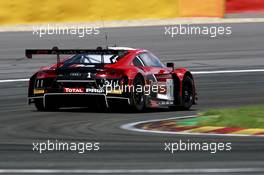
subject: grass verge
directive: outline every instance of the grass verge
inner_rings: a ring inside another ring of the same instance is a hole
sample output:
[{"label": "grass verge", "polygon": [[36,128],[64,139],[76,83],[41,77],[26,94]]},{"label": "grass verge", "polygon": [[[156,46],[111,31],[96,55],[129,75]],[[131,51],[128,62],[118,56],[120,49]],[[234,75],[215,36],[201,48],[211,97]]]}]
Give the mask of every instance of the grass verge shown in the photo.
[{"label": "grass verge", "polygon": [[264,105],[260,105],[256,106],[250,106],[238,108],[227,109],[213,110],[208,110],[210,111],[200,113],[201,116],[199,120],[197,120],[197,125],[204,126],[222,126],[231,127],[252,128],[264,128]]}]

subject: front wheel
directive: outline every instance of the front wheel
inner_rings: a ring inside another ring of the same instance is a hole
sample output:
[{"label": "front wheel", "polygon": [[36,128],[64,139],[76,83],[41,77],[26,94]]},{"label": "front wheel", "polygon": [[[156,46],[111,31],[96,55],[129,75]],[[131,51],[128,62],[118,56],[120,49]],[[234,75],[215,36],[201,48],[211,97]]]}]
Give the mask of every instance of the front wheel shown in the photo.
[{"label": "front wheel", "polygon": [[194,102],[194,84],[193,79],[187,76],[185,77],[184,78],[182,84],[182,103],[180,107],[184,110],[189,110],[192,106]]}]

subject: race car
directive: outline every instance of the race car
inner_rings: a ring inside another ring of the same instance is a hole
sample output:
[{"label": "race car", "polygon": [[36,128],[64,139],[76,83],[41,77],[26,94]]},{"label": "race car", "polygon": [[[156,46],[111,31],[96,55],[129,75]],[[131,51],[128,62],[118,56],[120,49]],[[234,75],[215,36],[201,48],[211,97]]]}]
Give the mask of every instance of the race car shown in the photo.
[{"label": "race car", "polygon": [[[94,49],[61,49],[55,47],[51,49],[27,49],[25,53],[27,58],[32,58],[33,55],[55,55],[57,58],[57,63],[47,67],[43,67],[30,78],[28,90],[28,104],[34,103],[37,110],[42,111],[52,111],[64,107],[96,107],[100,109],[110,109],[113,107],[123,108],[124,107],[137,111],[142,111],[147,108],[154,108],[165,107],[176,108],[184,110],[190,109],[192,105],[196,103],[197,98],[195,85],[193,75],[185,68],[175,68],[173,63],[169,63],[165,66],[158,57],[149,51],[144,49],[137,49],[125,47],[109,47],[105,49],[101,47]],[[61,55],[69,55],[62,60],[60,59]]]}]

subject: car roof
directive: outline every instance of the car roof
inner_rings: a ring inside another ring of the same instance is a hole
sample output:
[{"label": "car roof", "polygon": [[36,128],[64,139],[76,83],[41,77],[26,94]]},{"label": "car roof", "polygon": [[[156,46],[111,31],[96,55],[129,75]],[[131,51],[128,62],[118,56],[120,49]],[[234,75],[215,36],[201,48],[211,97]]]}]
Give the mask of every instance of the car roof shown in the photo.
[{"label": "car roof", "polygon": [[150,52],[148,50],[144,49],[137,48],[125,47],[108,47],[109,50],[115,50],[124,51],[128,51],[130,53],[135,53],[136,54],[144,52]]},{"label": "car roof", "polygon": [[109,50],[136,50],[138,49],[127,47],[108,47]]}]

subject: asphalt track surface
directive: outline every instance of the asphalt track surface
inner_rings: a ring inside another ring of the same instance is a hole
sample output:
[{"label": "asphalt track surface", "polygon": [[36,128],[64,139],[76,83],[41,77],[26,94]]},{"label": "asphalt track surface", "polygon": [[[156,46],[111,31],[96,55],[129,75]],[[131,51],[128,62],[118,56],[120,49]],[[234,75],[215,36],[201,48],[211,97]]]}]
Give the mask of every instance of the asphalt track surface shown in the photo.
[{"label": "asphalt track surface", "polygon": [[[27,82],[0,83],[0,173],[6,174],[3,169],[19,170],[13,174],[19,173],[21,169],[57,169],[68,170],[73,174],[77,173],[70,170],[86,169],[86,173],[97,174],[102,170],[106,170],[106,174],[118,174],[115,170],[123,170],[119,174],[129,174],[129,171],[134,170],[130,174],[153,174],[150,170],[156,169],[156,174],[169,174],[165,170],[172,169],[187,170],[185,174],[197,174],[196,169],[205,169],[201,174],[264,174],[263,170],[255,169],[264,167],[264,138],[239,137],[185,136],[139,133],[120,129],[120,125],[132,122],[196,114],[197,112],[211,108],[233,107],[264,103],[264,72],[248,73],[212,74],[195,75],[199,98],[199,104],[193,107],[192,111],[170,111],[165,109],[148,111],[144,113],[131,113],[115,111],[108,113],[98,112],[91,109],[65,109],[58,112],[37,112],[33,106],[27,106],[26,102],[27,92]],[[109,37],[108,43],[148,49],[155,53],[165,62],[174,61],[177,67],[188,67],[192,71],[229,70],[262,69],[264,65],[264,23],[253,24],[224,24],[232,26],[233,35],[214,38],[206,36],[181,36],[173,38],[164,35],[164,27],[159,26],[153,27],[115,28],[107,30]],[[104,34],[82,38],[74,36],[46,36],[42,38],[35,36],[30,32],[17,32],[12,33],[0,33],[0,79],[10,79],[27,78],[41,66],[54,62],[53,58],[38,58],[30,60],[25,59],[23,51],[27,48],[49,48],[56,46],[63,48],[94,48],[98,45],[104,45]],[[45,152],[41,154],[32,151],[32,142],[42,141],[53,140],[76,142],[101,142],[100,151],[81,154],[74,152]],[[180,140],[187,141],[188,139],[192,142],[232,142],[232,152],[218,152],[214,155],[207,152],[179,152],[172,154],[164,151],[164,142],[176,142]],[[237,171],[217,172],[218,171],[237,168]],[[216,169],[214,173],[207,171],[212,168]],[[57,172],[56,174],[64,174],[66,172]],[[251,168],[246,172],[244,168]],[[55,174],[52,170],[49,174]],[[170,174],[178,174],[174,171]],[[183,174],[181,170],[179,174]]]}]

